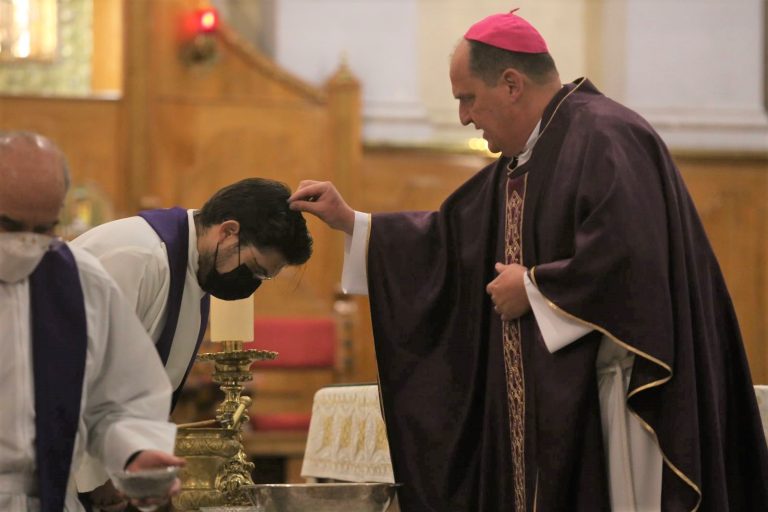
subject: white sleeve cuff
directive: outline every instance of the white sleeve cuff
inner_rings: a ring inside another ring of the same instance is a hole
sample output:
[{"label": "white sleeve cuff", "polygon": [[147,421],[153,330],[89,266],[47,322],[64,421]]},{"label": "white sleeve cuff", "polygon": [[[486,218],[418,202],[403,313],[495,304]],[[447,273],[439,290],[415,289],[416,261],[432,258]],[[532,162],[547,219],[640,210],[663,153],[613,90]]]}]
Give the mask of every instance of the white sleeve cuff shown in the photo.
[{"label": "white sleeve cuff", "polygon": [[342,274],[342,290],[348,294],[368,295],[367,276],[367,257],[368,243],[371,223],[370,214],[356,211],[353,232],[353,236],[345,235],[345,245],[344,264]]},{"label": "white sleeve cuff", "polygon": [[107,472],[111,475],[123,470],[128,458],[137,451],[146,450],[159,450],[170,454],[174,454],[174,449],[176,430],[176,425],[169,422],[135,419],[124,419],[113,424],[109,429],[105,437],[104,459]]},{"label": "white sleeve cuff", "polygon": [[82,493],[89,492],[105,483],[110,478],[103,466],[99,461],[86,452],[85,452],[80,466],[75,474],[75,479],[78,491]]},{"label": "white sleeve cuff", "polygon": [[527,273],[523,276],[527,295],[538,326],[546,346],[551,354],[579,339],[593,329],[561,313],[550,307],[547,300],[533,283]]}]

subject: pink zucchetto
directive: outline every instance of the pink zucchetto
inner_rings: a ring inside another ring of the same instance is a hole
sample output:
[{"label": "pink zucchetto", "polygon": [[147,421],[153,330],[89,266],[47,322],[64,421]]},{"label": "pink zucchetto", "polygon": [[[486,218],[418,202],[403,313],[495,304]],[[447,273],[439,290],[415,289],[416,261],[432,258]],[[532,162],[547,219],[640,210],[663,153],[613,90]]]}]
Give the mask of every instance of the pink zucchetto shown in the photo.
[{"label": "pink zucchetto", "polygon": [[524,19],[514,14],[517,8],[508,13],[491,15],[471,26],[464,36],[465,39],[481,42],[505,50],[523,53],[548,53],[547,45],[540,33],[529,23]]}]

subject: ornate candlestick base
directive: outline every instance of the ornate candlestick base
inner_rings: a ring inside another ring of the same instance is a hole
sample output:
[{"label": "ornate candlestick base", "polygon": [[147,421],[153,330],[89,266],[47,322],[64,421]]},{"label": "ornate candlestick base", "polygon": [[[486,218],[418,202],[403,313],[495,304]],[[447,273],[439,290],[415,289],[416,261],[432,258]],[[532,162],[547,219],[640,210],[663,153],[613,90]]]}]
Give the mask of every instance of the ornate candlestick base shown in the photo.
[{"label": "ornate candlestick base", "polygon": [[[277,352],[258,350],[243,350],[243,341],[224,341],[222,351],[197,355],[197,361],[214,361],[213,381],[219,384],[226,397],[216,410],[216,419],[192,424],[179,425],[176,442],[176,455],[186,458],[187,464],[180,473],[182,484],[181,493],[172,499],[176,510],[196,510],[203,506],[249,505],[248,498],[240,491],[246,486],[252,486],[251,472],[254,466],[248,461],[242,446],[241,424],[248,421],[247,409],[251,398],[241,396],[245,382],[252,380],[250,368],[253,361],[276,359]],[[199,428],[204,425],[219,424],[219,428]]]}]

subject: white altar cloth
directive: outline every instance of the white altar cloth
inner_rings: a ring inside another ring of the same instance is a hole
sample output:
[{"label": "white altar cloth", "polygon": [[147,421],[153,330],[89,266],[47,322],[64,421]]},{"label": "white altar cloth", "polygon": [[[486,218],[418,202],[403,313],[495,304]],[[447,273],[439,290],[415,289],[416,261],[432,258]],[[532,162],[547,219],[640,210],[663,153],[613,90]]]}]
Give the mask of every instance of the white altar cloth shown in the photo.
[{"label": "white altar cloth", "polygon": [[331,386],[322,388],[314,396],[312,412],[301,476],[305,478],[325,478],[353,482],[374,482],[393,483],[394,480],[385,425],[382,418],[377,384]]}]

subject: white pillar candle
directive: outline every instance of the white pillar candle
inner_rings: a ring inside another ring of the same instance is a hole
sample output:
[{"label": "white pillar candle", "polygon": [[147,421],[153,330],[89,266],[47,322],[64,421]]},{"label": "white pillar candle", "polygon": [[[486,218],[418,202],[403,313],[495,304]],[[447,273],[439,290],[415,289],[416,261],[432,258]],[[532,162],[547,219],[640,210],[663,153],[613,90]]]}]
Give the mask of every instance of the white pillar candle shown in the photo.
[{"label": "white pillar candle", "polygon": [[229,301],[218,299],[212,296],[210,306],[211,326],[210,337],[212,342],[231,341],[252,341],[254,337],[254,303],[253,294],[245,299]]}]

